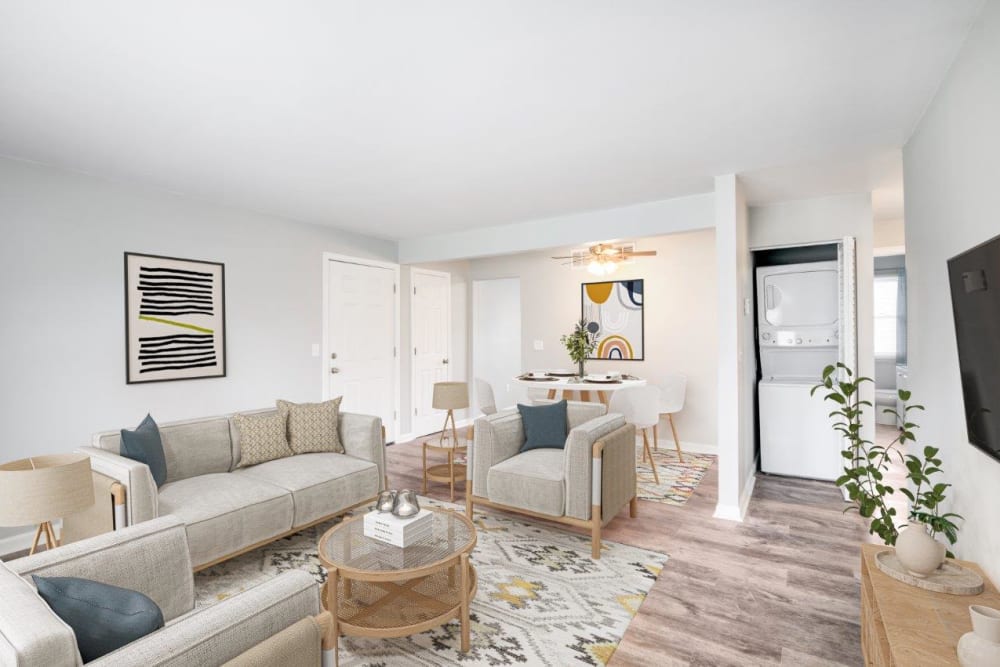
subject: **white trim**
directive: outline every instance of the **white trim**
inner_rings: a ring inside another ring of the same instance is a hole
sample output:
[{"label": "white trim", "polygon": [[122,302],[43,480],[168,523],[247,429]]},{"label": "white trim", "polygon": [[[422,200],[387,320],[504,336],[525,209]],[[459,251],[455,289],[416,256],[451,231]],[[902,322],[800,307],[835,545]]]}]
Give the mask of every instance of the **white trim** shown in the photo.
[{"label": "white trim", "polygon": [[[409,270],[410,274],[409,285],[410,291],[408,295],[410,315],[409,320],[409,348],[406,353],[410,356],[410,410],[415,409],[415,398],[417,394],[417,375],[415,370],[412,350],[414,346],[413,341],[415,304],[414,293],[415,286],[414,275],[419,274],[448,278],[448,288],[446,292],[446,307],[448,324],[446,328],[446,348],[448,361],[445,381],[452,381],[452,360],[453,356],[452,337],[451,273],[410,266]],[[410,414],[411,431],[416,432],[414,421],[416,415]]]},{"label": "white trim", "polygon": [[873,249],[873,257],[881,257],[890,256],[905,255],[905,245],[898,245],[896,246],[891,246],[877,247]]},{"label": "white trim", "polygon": [[[702,443],[681,441],[681,447],[682,453],[696,453],[703,454],[718,455],[718,448],[716,444],[712,443]],[[657,448],[665,448],[671,450],[675,450],[674,440],[661,438],[656,441]]]},{"label": "white trim", "polygon": [[[402,352],[400,340],[400,300],[401,294],[400,265],[395,263],[356,257],[323,251],[322,281],[322,330],[320,371],[321,375],[321,395],[323,400],[329,400],[327,377],[330,365],[329,333],[328,329],[329,315],[329,262],[334,261],[392,270],[394,274],[394,344],[397,352],[394,359],[394,418],[391,433],[398,434],[400,429],[401,411],[401,358]],[[397,434],[394,439],[398,441]]]},{"label": "white trim", "polygon": [[740,497],[738,506],[730,505],[717,505],[713,515],[714,518],[742,522],[744,521],[748,511],[748,507],[755,487],[759,461],[755,459],[754,465],[752,466],[750,474],[744,483],[744,489]]}]

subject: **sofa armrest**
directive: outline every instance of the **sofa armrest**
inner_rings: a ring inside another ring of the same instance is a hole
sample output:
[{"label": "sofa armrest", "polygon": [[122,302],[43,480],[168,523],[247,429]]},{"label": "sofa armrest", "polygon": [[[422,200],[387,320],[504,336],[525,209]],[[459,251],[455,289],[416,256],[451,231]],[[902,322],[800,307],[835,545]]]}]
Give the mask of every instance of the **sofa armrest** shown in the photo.
[{"label": "sofa armrest", "polygon": [[385,447],[381,418],[374,416],[342,412],[339,416],[339,434],[346,453],[351,456],[373,462],[379,467],[379,491],[384,490],[386,474]]},{"label": "sofa armrest", "polygon": [[[598,441],[625,426],[625,420],[622,415],[613,413],[592,419],[572,429],[569,434],[564,449],[564,477],[566,481],[566,515],[578,519],[587,520],[591,517],[593,482],[593,447]],[[634,472],[634,426],[633,429],[632,449],[627,459]]]},{"label": "sofa armrest", "polygon": [[80,665],[81,661],[73,630],[57,616],[24,578],[0,561],[0,637],[0,664],[19,667],[31,667],[38,665],[57,667],[74,667]]},{"label": "sofa armrest", "polygon": [[490,468],[497,464],[518,454],[525,440],[522,420],[518,410],[508,410],[478,418],[474,424],[474,440],[467,452],[467,478],[471,480],[474,496],[487,496],[487,477]]},{"label": "sofa armrest", "polygon": [[97,667],[186,667],[192,665],[220,665],[244,653],[265,639],[275,635],[304,618],[318,614],[320,610],[320,588],[308,572],[290,571],[216,604],[188,615],[158,631],[88,664]]},{"label": "sofa armrest", "polygon": [[151,472],[146,464],[98,448],[86,446],[77,449],[78,452],[90,456],[91,466],[93,470],[113,479],[125,486],[126,524],[131,525],[158,517],[158,494],[156,485]]},{"label": "sofa armrest", "polygon": [[164,517],[93,537],[12,561],[7,564],[12,571],[23,577],[33,575],[79,577],[141,592],[151,598],[162,610],[165,620],[169,621],[191,611],[194,605],[194,593],[192,569],[184,523],[176,517],[168,515]]}]

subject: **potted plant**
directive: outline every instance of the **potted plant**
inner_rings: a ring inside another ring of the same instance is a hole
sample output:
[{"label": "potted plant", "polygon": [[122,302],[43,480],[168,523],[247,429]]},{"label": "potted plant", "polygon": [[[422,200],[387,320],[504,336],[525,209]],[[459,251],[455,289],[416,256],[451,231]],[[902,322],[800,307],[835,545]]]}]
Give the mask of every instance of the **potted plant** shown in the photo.
[{"label": "potted plant", "polygon": [[574,329],[572,333],[567,335],[563,335],[560,340],[566,348],[570,357],[578,366],[578,375],[582,378],[585,372],[584,366],[585,360],[589,357],[596,347],[597,343],[597,339],[596,335],[588,330],[586,320],[581,319],[574,325]]},{"label": "potted plant", "polygon": [[[824,399],[835,404],[836,408],[830,415],[833,419],[833,428],[844,436],[846,444],[841,453],[844,460],[844,473],[835,482],[847,492],[850,505],[845,511],[853,510],[868,521],[870,534],[878,535],[885,544],[896,546],[900,562],[915,576],[925,576],[940,566],[946,556],[952,555],[935,537],[942,533],[952,546],[956,541],[958,528],[953,520],[962,518],[954,513],[941,513],[941,507],[950,484],[932,482],[930,477],[942,472],[937,448],[925,446],[919,456],[901,451],[907,443],[915,443],[914,430],[919,426],[911,420],[910,412],[925,409],[920,405],[909,405],[910,391],[899,390],[898,395],[903,404],[902,411],[887,409],[883,411],[895,417],[899,430],[895,439],[884,447],[862,437],[862,426],[866,410],[873,407],[871,403],[860,399],[860,387],[874,380],[858,376],[842,362],[824,369],[821,383],[812,388],[812,392],[827,390]],[[896,526],[897,509],[888,503],[896,490],[886,482],[885,475],[893,459],[905,466],[909,488],[900,488],[899,492],[909,501],[908,526]]]}]

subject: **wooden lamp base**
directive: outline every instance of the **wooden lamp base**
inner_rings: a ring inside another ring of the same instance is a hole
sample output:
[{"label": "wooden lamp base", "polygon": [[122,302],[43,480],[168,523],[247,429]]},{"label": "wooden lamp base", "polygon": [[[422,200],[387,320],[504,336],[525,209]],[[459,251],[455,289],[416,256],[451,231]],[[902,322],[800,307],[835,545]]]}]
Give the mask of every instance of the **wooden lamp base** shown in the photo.
[{"label": "wooden lamp base", "polygon": [[45,521],[37,527],[29,554],[32,555],[36,552],[41,537],[44,532],[46,546],[46,550],[51,550],[60,544],[55,534],[54,528],[51,522]]}]

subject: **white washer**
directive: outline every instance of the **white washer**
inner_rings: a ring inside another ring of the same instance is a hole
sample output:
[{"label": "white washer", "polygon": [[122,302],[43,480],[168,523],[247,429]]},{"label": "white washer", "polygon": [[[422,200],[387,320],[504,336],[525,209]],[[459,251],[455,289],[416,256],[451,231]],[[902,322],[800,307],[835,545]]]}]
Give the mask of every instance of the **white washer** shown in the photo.
[{"label": "white washer", "polygon": [[761,449],[761,470],[766,473],[832,481],[839,477],[842,470],[840,450],[842,446],[840,434],[833,430],[830,417],[831,405],[824,400],[821,390],[811,397],[810,392],[815,382],[791,381],[772,379],[759,382],[759,402]]}]

